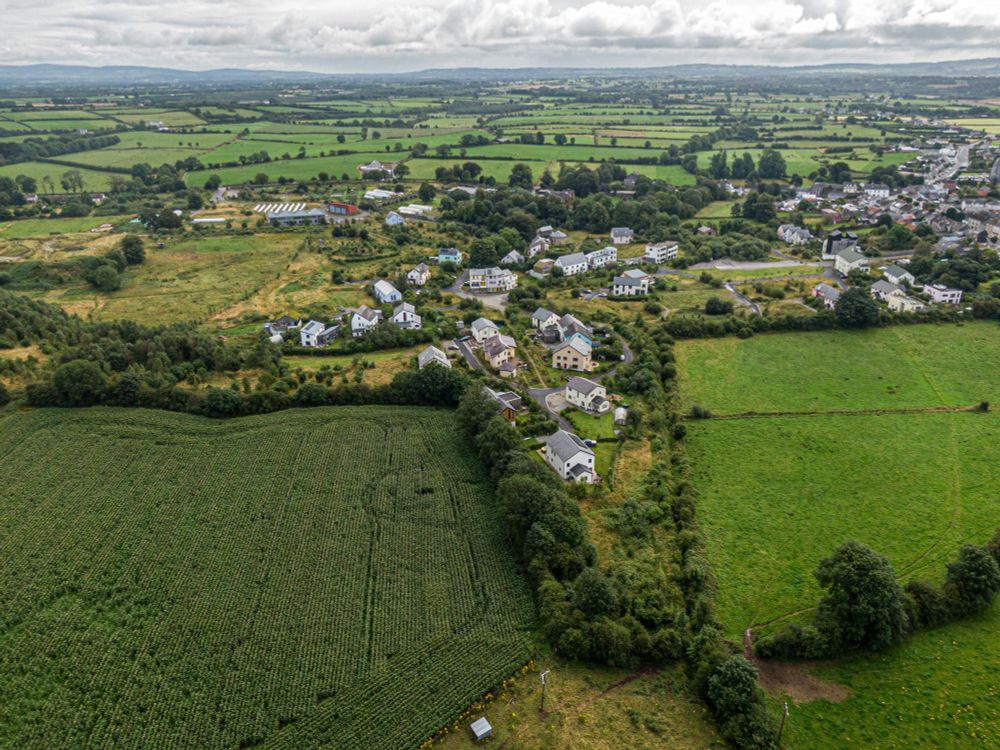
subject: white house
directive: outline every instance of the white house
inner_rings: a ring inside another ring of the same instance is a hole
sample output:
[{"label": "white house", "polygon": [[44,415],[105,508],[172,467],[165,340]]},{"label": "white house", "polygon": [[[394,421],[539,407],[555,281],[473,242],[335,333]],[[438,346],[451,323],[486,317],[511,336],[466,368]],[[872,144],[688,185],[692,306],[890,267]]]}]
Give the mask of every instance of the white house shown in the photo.
[{"label": "white house", "polygon": [[599,383],[582,377],[571,377],[565,386],[564,396],[567,402],[585,411],[597,414],[606,413],[610,408],[610,403],[607,399],[605,387]]},{"label": "white house", "polygon": [[427,366],[433,363],[451,369],[451,364],[446,354],[441,350],[435,346],[431,345],[419,353],[417,358],[418,364],[418,369],[423,369]]},{"label": "white house", "polygon": [[562,479],[592,483],[596,477],[594,469],[595,454],[576,434],[560,430],[544,439],[545,445],[545,457],[546,461]]},{"label": "white house", "polygon": [[955,289],[947,287],[942,284],[925,284],[922,291],[929,296],[934,303],[941,304],[952,304],[956,305],[961,303],[963,292],[961,289]]},{"label": "white house", "polygon": [[525,262],[525,256],[516,250],[512,250],[499,261],[501,266],[519,265]]},{"label": "white house", "polygon": [[611,229],[610,236],[611,243],[615,245],[628,244],[632,242],[634,238],[634,234],[633,230],[627,227],[615,227]]},{"label": "white house", "polygon": [[612,296],[643,296],[647,294],[649,290],[650,276],[644,272],[638,269],[628,269],[623,274],[613,277],[611,292]]},{"label": "white house", "polygon": [[378,280],[373,285],[373,295],[381,304],[390,304],[402,301],[402,295],[392,284],[385,280]]},{"label": "white house", "polygon": [[398,213],[394,211],[390,211],[386,216],[384,223],[388,226],[398,226],[404,224],[405,220],[403,216]]},{"label": "white house", "polygon": [[870,290],[870,294],[874,299],[882,301],[887,301],[890,296],[901,295],[905,293],[903,288],[898,285],[884,279],[880,279],[872,284]]},{"label": "white house", "polygon": [[420,263],[408,272],[406,277],[407,283],[413,286],[420,287],[426,284],[431,275],[430,269],[426,263]]},{"label": "white house", "polygon": [[306,347],[317,347],[322,345],[319,342],[319,337],[326,327],[321,322],[314,320],[309,320],[300,330],[300,345]]},{"label": "white house", "polygon": [[532,325],[534,329],[542,330],[550,326],[559,324],[559,315],[544,308],[538,307],[531,317]]},{"label": "white house", "polygon": [[361,336],[381,322],[382,316],[381,311],[370,308],[362,304],[352,316],[351,323],[352,336],[357,338]]},{"label": "white house", "polygon": [[777,229],[778,238],[790,245],[802,245],[808,243],[813,237],[811,233],[808,229],[801,228],[791,224],[783,224]]},{"label": "white house", "polygon": [[902,286],[905,283],[912,286],[916,281],[915,277],[905,269],[897,265],[893,264],[882,269],[883,276],[888,281],[893,284]]},{"label": "white house", "polygon": [[616,263],[618,259],[617,248],[613,246],[608,246],[599,250],[593,251],[585,255],[588,267],[592,269],[601,268],[610,264]]},{"label": "white house", "polygon": [[586,256],[582,253],[578,252],[567,255],[561,256],[554,261],[554,268],[560,268],[565,276],[570,276],[586,272],[588,266]]},{"label": "white house", "polygon": [[383,172],[388,173],[389,176],[393,176],[396,165],[392,163],[383,163],[377,160],[374,160],[367,164],[358,165],[358,169],[362,174],[363,177],[373,173],[379,173]]},{"label": "white house", "polygon": [[866,196],[878,199],[890,197],[891,190],[887,185],[879,183],[869,183],[864,186],[864,192]]},{"label": "white house", "polygon": [[645,247],[645,252],[643,258],[644,261],[657,264],[662,264],[677,257],[679,248],[677,242],[663,242],[654,244],[647,243]]},{"label": "white house", "polygon": [[548,238],[539,236],[535,238],[529,243],[527,251],[527,257],[532,258],[539,254],[543,254],[547,253],[551,242]]},{"label": "white house", "polygon": [[517,276],[512,270],[495,267],[470,269],[468,283],[470,291],[478,292],[499,293],[509,291],[517,286]]},{"label": "white house", "polygon": [[890,310],[897,312],[909,313],[922,311],[927,309],[927,306],[921,301],[912,297],[900,293],[891,295],[887,299],[887,304]]},{"label": "white house", "polygon": [[846,277],[853,270],[861,270],[868,271],[869,267],[869,259],[859,252],[854,249],[849,247],[838,252],[835,257],[835,269],[841,276]]},{"label": "white house", "polygon": [[498,328],[495,323],[487,319],[480,317],[472,322],[471,326],[473,337],[477,342],[482,343],[487,339],[498,334]]},{"label": "white house", "polygon": [[417,330],[421,328],[422,322],[421,316],[415,312],[414,306],[409,303],[403,302],[394,309],[391,321],[401,328]]}]

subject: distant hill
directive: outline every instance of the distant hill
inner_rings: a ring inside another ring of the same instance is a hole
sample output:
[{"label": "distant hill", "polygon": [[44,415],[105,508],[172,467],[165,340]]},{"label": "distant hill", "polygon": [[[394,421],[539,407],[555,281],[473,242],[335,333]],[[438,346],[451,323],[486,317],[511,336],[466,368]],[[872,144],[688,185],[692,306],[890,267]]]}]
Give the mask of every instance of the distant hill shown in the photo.
[{"label": "distant hill", "polygon": [[227,83],[258,84],[331,80],[491,80],[563,79],[597,77],[768,78],[807,76],[896,76],[991,77],[1000,75],[1000,57],[969,60],[884,64],[838,63],[802,66],[688,64],[640,68],[442,68],[391,74],[345,74],[302,71],[256,70],[228,68],[197,71],[141,66],[89,66],[46,64],[24,65],[0,65],[0,85],[77,84],[131,85],[140,84],[218,84]]}]

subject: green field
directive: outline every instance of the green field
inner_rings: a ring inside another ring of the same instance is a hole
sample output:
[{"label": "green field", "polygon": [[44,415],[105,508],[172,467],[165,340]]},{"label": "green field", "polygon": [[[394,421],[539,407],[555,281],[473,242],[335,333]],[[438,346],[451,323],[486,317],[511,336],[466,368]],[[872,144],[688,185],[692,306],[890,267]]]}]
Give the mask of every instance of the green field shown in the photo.
[{"label": "green field", "polygon": [[534,607],[504,542],[503,526],[486,485],[447,412],[396,408],[330,408],[220,422],[183,415],[135,410],[34,411],[0,417],[0,538],[5,563],[0,570],[0,747],[9,748],[413,748],[528,659]]},{"label": "green field", "polygon": [[763,335],[745,340],[731,338],[680,342],[676,349],[684,405],[701,404],[716,413],[771,412],[953,406],[970,406],[984,400],[1000,402],[1000,329],[995,322],[972,322],[959,326],[954,324],[902,326],[856,332],[825,332]]},{"label": "green field", "polygon": [[57,234],[64,234],[86,232],[107,223],[117,225],[132,218],[128,216],[88,216],[79,218],[37,219],[30,219],[0,223],[0,239],[39,237]]}]

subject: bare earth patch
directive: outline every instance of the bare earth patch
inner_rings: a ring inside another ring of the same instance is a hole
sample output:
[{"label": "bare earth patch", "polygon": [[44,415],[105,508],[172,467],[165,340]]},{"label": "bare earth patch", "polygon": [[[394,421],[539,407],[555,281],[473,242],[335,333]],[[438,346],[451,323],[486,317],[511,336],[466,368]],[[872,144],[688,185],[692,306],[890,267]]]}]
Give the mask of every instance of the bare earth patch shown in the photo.
[{"label": "bare earth patch", "polygon": [[810,669],[820,665],[820,662],[784,662],[760,659],[753,653],[751,632],[749,628],[744,635],[744,655],[757,668],[759,683],[769,694],[789,696],[795,704],[799,704],[822,700],[833,703],[839,703],[849,697],[850,691],[844,686],[833,682],[822,680],[809,672]]}]

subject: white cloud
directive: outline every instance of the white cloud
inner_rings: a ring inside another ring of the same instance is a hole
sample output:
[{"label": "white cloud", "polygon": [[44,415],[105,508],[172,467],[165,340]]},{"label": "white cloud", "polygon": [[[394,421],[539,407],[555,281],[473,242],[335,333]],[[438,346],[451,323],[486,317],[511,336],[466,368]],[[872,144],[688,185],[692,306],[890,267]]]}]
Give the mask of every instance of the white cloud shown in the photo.
[{"label": "white cloud", "polygon": [[653,65],[681,62],[750,63],[792,63],[857,59],[858,48],[877,49],[880,60],[896,61],[995,55],[1000,18],[990,0],[710,0],[523,0],[385,0],[380,4],[360,5],[353,0],[336,0],[320,5],[291,0],[137,0],[46,0],[46,24],[38,23],[37,0],[3,0],[5,33],[0,41],[0,62],[13,64],[46,61],[100,64],[146,64],[201,68],[229,65],[332,71],[399,70],[428,66]]}]

